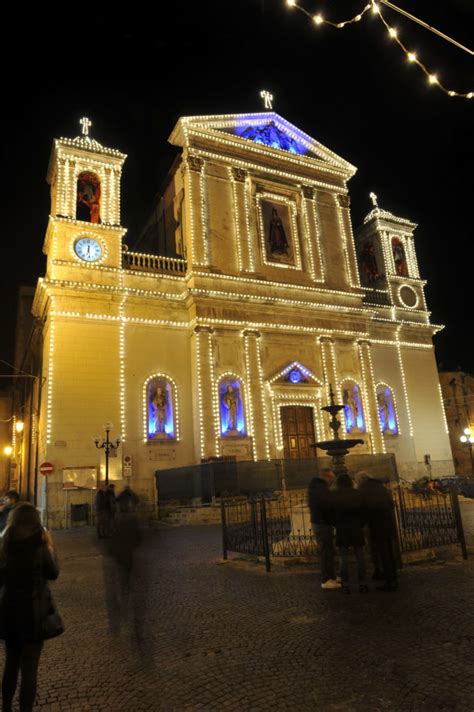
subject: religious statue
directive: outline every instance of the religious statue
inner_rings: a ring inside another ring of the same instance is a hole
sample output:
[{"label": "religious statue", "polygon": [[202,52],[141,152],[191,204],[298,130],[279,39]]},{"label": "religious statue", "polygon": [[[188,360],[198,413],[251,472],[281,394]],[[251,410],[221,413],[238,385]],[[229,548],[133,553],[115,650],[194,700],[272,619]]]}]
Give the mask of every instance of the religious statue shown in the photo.
[{"label": "religious statue", "polygon": [[84,172],[79,175],[77,182],[77,192],[76,219],[98,224],[101,222],[100,215],[100,180],[93,172]]},{"label": "religious statue", "polygon": [[343,401],[345,409],[346,417],[347,430],[350,431],[356,428],[360,430],[358,423],[360,405],[357,398],[354,397],[354,387],[349,387],[343,390]]},{"label": "religious statue", "polygon": [[394,238],[392,241],[393,256],[395,264],[395,271],[398,276],[408,276],[406,258],[404,249],[403,245],[398,238]]},{"label": "religious statue", "polygon": [[156,427],[156,433],[165,433],[166,416],[166,412],[168,403],[168,398],[167,393],[165,388],[158,386],[156,389],[155,395],[152,401],[155,409]]},{"label": "religious statue", "polygon": [[227,420],[226,424],[226,432],[237,430],[237,411],[239,400],[239,391],[229,384],[228,384],[224,393],[222,396],[222,403],[226,411]]},{"label": "religious statue", "polygon": [[288,255],[289,245],[284,228],[283,223],[278,213],[276,208],[272,208],[269,229],[269,238],[270,250],[272,254],[283,255]]},{"label": "religious statue", "polygon": [[368,241],[364,243],[361,255],[362,266],[367,276],[367,279],[369,283],[377,282],[380,277],[375,252],[375,248],[372,242]]},{"label": "religious statue", "polygon": [[389,415],[389,410],[385,394],[382,390],[381,392],[377,393],[377,399],[379,412],[379,416],[382,426],[382,431],[386,431],[389,427],[388,423]]}]

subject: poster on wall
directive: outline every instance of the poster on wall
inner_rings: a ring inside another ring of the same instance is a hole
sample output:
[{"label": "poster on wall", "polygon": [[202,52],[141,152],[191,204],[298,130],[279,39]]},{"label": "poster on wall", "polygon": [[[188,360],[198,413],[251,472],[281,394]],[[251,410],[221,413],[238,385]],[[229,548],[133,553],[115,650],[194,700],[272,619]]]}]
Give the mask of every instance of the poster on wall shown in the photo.
[{"label": "poster on wall", "polygon": [[75,468],[63,468],[63,489],[76,489],[80,488],[87,489],[95,489],[97,481],[97,469],[94,467],[79,467]]},{"label": "poster on wall", "polygon": [[263,232],[262,236],[265,250],[266,262],[296,266],[294,238],[292,228],[290,209],[289,205],[266,199],[260,201],[259,207],[261,212],[260,226]]}]

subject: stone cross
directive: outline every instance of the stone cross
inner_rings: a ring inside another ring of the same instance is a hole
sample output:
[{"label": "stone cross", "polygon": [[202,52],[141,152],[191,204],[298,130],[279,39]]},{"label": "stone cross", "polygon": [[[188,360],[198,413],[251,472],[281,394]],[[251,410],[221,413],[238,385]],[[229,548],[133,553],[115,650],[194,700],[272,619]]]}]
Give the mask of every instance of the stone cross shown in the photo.
[{"label": "stone cross", "polygon": [[264,108],[272,109],[273,107],[272,108],[273,95],[268,92],[269,91],[263,90],[260,93],[261,98],[264,100]]},{"label": "stone cross", "polygon": [[369,196],[371,199],[375,208],[378,208],[377,195],[373,192],[372,191],[369,195]]},{"label": "stone cross", "polygon": [[92,123],[88,118],[84,117],[82,118],[81,118],[79,123],[81,124],[82,128],[82,134],[86,136],[87,136],[89,132],[89,129],[92,125]]}]

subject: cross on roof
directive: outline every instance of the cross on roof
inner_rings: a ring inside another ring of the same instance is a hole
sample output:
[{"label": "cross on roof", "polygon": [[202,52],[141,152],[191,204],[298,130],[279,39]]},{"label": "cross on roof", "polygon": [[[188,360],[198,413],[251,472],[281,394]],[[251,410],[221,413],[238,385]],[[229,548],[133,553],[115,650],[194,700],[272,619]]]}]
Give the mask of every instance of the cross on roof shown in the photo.
[{"label": "cross on roof", "polygon": [[371,199],[375,208],[378,208],[377,195],[373,192],[372,191],[369,195],[369,196]]},{"label": "cross on roof", "polygon": [[264,100],[264,108],[272,109],[273,95],[269,92],[266,90],[262,90],[260,93],[261,98]]},{"label": "cross on roof", "polygon": [[88,136],[89,130],[89,129],[92,125],[92,122],[86,117],[84,117],[80,119],[79,123],[81,124],[82,128],[82,133],[84,136]]}]

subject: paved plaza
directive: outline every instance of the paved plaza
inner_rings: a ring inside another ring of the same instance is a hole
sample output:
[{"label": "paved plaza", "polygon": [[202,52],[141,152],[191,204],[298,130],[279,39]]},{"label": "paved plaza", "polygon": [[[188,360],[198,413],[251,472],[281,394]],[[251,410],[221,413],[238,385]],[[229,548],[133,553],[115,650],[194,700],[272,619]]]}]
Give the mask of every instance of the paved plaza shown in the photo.
[{"label": "paved plaza", "polygon": [[206,710],[294,712],[472,712],[474,708],[474,556],[465,564],[460,558],[405,567],[401,577],[401,589],[396,593],[371,592],[346,596],[337,591],[321,591],[314,567],[277,567],[267,575],[262,565],[233,561],[222,563],[219,526],[200,526],[159,529],[151,532],[141,556],[140,585],[133,597],[142,626],[138,631],[126,625],[113,634],[109,629],[103,579],[103,554],[90,527],[54,533],[61,560],[61,576],[52,587],[68,631],[63,636],[46,643],[40,669],[37,709],[43,712],[70,711],[176,712]]}]

